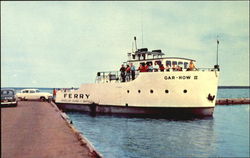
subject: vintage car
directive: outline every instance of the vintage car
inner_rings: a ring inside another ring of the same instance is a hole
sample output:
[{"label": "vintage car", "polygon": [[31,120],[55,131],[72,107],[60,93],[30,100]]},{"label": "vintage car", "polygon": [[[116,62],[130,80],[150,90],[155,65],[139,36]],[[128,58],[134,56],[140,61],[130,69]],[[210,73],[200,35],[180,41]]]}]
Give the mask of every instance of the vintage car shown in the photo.
[{"label": "vintage car", "polygon": [[1,89],[1,107],[16,106],[18,105],[17,97],[15,91],[16,90],[10,89]]},{"label": "vintage car", "polygon": [[38,100],[38,99],[42,101],[44,101],[52,99],[52,94],[45,92],[41,92],[37,89],[24,89],[20,91],[21,92],[16,94],[18,98],[18,99],[23,100]]}]

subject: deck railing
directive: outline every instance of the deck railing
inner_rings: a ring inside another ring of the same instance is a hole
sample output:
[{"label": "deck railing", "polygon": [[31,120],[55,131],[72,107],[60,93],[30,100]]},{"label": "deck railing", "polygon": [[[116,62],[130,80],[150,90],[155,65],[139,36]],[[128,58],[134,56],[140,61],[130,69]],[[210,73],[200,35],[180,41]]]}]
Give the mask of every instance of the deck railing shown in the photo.
[{"label": "deck railing", "polygon": [[[94,82],[98,83],[102,83],[117,82],[122,82],[121,72],[119,71],[104,71],[102,72],[98,72],[96,77],[96,81]],[[203,71],[201,72],[208,71],[215,71],[218,69],[214,68],[198,68],[194,70],[191,71]],[[185,69],[184,69],[181,71],[174,70],[170,69],[170,71],[165,70],[163,71],[159,71],[161,70],[154,69],[153,72],[185,72],[189,70]],[[126,79],[125,77],[125,82],[133,81],[132,80],[131,72],[130,75],[127,75],[125,72]],[[137,78],[140,73],[137,69],[135,72],[135,78]],[[143,72],[146,73],[148,72]]]}]

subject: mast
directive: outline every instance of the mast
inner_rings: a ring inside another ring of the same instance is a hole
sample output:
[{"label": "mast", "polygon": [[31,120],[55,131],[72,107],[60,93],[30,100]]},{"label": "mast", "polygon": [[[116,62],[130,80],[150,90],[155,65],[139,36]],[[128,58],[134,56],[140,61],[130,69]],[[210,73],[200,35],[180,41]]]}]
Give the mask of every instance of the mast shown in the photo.
[{"label": "mast", "polygon": [[136,40],[136,36],[134,36],[135,44],[135,48],[137,52],[137,45]]},{"label": "mast", "polygon": [[217,57],[216,61],[217,59],[216,65],[218,65],[218,56],[219,58],[218,53],[218,47],[219,43],[218,36],[217,37]]},{"label": "mast", "polygon": [[218,60],[219,60],[218,49],[219,44],[218,35],[217,36],[217,48],[216,55],[217,53],[216,60],[216,65],[214,65],[214,68],[218,70],[219,71],[220,70]]}]

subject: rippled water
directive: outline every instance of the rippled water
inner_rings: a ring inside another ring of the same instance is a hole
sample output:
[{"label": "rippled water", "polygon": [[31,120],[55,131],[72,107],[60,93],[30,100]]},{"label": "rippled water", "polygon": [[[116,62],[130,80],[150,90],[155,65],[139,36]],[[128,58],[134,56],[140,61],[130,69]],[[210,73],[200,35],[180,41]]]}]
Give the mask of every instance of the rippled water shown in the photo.
[{"label": "rippled water", "polygon": [[245,157],[249,156],[249,105],[239,105],[237,106],[218,106],[215,110],[214,117],[212,118],[189,120],[171,120],[161,119],[139,118],[129,118],[109,116],[101,116],[93,117],[87,114],[77,113],[68,113],[77,129],[78,129],[91,141],[98,151],[108,158],[139,158],[143,157],[148,158],[177,157],[189,156],[190,157]]},{"label": "rippled water", "polygon": [[[93,144],[98,151],[107,158],[153,158],[176,157],[249,157],[249,105],[234,105],[232,106],[216,106],[213,117],[203,119],[183,120],[154,119],[152,118],[131,118],[112,116],[99,116],[93,117],[87,114],[75,112],[71,112],[67,113],[72,120],[77,129],[81,131]],[[223,98],[226,96],[235,98],[238,97],[244,97],[249,93],[249,89],[245,89],[242,91],[239,89],[219,89],[219,98]]]},{"label": "rippled water", "polygon": [[236,89],[228,88],[221,88],[219,89],[218,90],[218,96],[216,97],[221,98],[250,98],[250,89],[248,88],[234,88]]}]

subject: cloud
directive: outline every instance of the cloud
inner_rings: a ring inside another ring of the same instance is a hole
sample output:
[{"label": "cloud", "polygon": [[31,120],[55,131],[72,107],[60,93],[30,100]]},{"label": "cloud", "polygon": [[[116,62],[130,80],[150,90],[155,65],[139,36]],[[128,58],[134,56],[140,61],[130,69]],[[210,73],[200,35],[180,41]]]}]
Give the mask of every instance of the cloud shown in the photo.
[{"label": "cloud", "polygon": [[[143,47],[147,47],[150,49],[161,49],[165,52],[167,56],[177,56],[197,59],[198,66],[203,67],[214,67],[216,56],[216,36],[219,35],[220,44],[219,48],[220,52],[220,64],[222,69],[220,85],[247,85],[249,82],[249,27],[249,2],[225,2],[223,1],[217,2],[122,2],[54,2],[2,2],[1,32],[2,44],[1,73],[3,86],[26,86],[65,87],[78,86],[82,83],[89,82],[94,82],[95,76],[98,71],[118,70],[121,63],[126,60],[127,52],[131,51],[133,36],[137,36],[138,47],[142,47],[142,26],[143,28]],[[242,76],[240,80],[236,78],[232,70],[239,73]],[[241,72],[237,71],[237,67],[245,67]],[[18,78],[10,78],[11,74],[16,74]],[[32,83],[33,79],[38,82]]]}]

